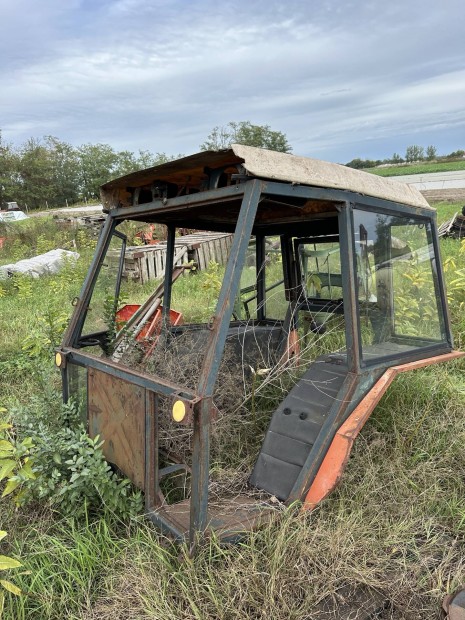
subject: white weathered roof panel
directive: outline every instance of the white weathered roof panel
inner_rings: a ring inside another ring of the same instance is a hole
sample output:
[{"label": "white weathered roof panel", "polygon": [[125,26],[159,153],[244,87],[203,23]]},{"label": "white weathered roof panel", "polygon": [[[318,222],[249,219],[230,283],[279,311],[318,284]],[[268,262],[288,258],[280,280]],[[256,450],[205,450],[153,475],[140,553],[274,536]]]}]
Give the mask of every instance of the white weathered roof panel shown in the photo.
[{"label": "white weathered roof panel", "polygon": [[236,144],[227,149],[218,151],[205,151],[132,173],[108,182],[102,186],[102,199],[107,209],[120,202],[120,197],[113,196],[112,192],[129,187],[139,187],[151,184],[154,180],[171,182],[183,186],[201,187],[206,168],[219,168],[231,165],[242,164],[248,174],[254,177],[276,181],[343,190],[421,208],[434,210],[417,189],[389,178],[381,177],[345,166],[316,159]]},{"label": "white weathered roof panel", "polygon": [[236,156],[244,160],[243,166],[249,174],[263,178],[296,183],[304,185],[323,187],[345,190],[359,193],[365,195],[410,205],[416,207],[431,208],[426,200],[419,191],[403,183],[341,165],[311,158],[298,156],[236,144],[231,147]]}]

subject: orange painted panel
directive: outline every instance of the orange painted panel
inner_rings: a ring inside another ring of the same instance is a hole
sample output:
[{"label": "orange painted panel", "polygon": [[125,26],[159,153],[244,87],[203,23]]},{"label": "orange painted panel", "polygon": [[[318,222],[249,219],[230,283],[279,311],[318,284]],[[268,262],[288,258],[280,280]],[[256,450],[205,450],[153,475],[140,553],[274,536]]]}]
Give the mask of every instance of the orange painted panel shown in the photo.
[{"label": "orange painted panel", "polygon": [[389,368],[386,371],[339,429],[304,500],[304,509],[311,510],[329,494],[339,482],[349,458],[354,441],[373,411],[375,407],[394,379],[399,373],[417,369],[433,364],[453,360],[465,356],[464,352],[454,351],[453,352],[400,365]]}]

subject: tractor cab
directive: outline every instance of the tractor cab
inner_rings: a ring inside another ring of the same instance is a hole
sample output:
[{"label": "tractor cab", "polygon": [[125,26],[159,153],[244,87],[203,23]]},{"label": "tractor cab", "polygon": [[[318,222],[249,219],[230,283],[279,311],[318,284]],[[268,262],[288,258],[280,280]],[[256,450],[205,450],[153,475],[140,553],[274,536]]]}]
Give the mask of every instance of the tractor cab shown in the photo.
[{"label": "tractor cab", "polygon": [[[155,524],[178,539],[195,540],[197,534],[212,531],[229,541],[270,518],[270,507],[299,501],[308,509],[318,504],[338,482],[357,434],[396,374],[462,355],[453,351],[434,212],[419,192],[409,186],[334,164],[235,144],[225,151],[204,152],[122,177],[101,187],[106,217],[95,255],[56,359],[62,371],[64,397],[79,405],[91,436],[101,435],[105,457],[145,492],[146,512]],[[166,232],[159,244],[134,249],[126,243],[129,227],[144,225]]]}]

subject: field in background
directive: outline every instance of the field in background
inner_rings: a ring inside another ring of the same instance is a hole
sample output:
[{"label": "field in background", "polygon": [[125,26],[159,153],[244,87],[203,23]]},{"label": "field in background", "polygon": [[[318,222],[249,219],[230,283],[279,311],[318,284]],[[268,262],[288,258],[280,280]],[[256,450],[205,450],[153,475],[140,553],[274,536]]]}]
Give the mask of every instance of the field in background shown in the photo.
[{"label": "field in background", "polygon": [[429,173],[465,170],[465,160],[461,161],[439,162],[427,162],[409,165],[405,165],[371,168],[364,169],[364,171],[384,177],[408,175],[413,174],[424,174]]},{"label": "field in background", "polygon": [[[400,376],[378,406],[356,444],[340,487],[313,513],[300,513],[296,507],[277,511],[273,525],[249,536],[239,546],[221,547],[212,539],[195,559],[161,535],[141,517],[122,517],[116,510],[82,511],[81,517],[63,516],[40,501],[16,510],[8,498],[0,499],[0,529],[10,533],[1,543],[0,553],[20,558],[28,575],[13,571],[7,576],[26,592],[19,598],[7,595],[5,616],[8,620],[51,619],[111,620],[148,619],[241,620],[245,618],[283,620],[319,617],[315,610],[322,600],[331,600],[339,592],[375,591],[386,604],[385,618],[432,620],[438,617],[442,597],[465,581],[465,415],[464,361],[460,361]],[[8,244],[0,259],[2,264],[57,247],[76,248],[82,255],[76,266],[68,265],[61,274],[36,280],[19,278],[0,283],[0,406],[6,409],[0,416],[13,420],[28,417],[34,425],[60,411],[59,375],[53,364],[53,346],[58,343],[90,260],[96,242],[82,233],[56,230],[50,218],[38,219]],[[451,311],[456,348],[465,348],[465,258],[459,241],[444,238],[440,243],[452,300]],[[461,208],[461,204],[437,204],[439,224]],[[271,403],[265,397],[254,404],[256,415],[265,415]],[[198,275],[200,288],[208,279],[208,273]]]}]

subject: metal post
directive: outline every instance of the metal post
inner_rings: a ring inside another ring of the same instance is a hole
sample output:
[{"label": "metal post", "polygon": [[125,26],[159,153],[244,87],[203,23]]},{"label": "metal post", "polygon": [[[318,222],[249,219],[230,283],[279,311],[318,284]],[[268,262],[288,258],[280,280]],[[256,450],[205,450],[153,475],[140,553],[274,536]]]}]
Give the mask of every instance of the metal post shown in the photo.
[{"label": "metal post", "polygon": [[61,368],[62,390],[62,398],[64,403],[68,403],[69,399],[69,375],[67,367],[63,368]]},{"label": "metal post", "polygon": [[283,271],[285,291],[285,297],[288,302],[296,301],[297,297],[295,271],[295,265],[293,258],[292,241],[288,235],[281,235],[280,239],[281,247],[281,253],[283,264]]},{"label": "metal post", "polygon": [[211,396],[217,377],[220,363],[235,300],[239,290],[241,273],[245,262],[249,241],[252,231],[261,191],[260,181],[254,180],[247,183],[235,231],[234,238],[224,276],[218,302],[216,307],[215,314],[212,318],[212,327],[200,376],[198,388],[198,393],[203,396]]},{"label": "metal post", "polygon": [[257,320],[263,320],[266,316],[266,295],[265,264],[265,237],[261,234],[256,236],[256,260],[257,282]]},{"label": "metal post", "polygon": [[163,312],[162,316],[163,324],[166,327],[169,323],[169,314],[171,302],[172,282],[172,276],[175,246],[175,226],[168,226],[168,233],[166,257],[165,268],[165,283],[163,299]]},{"label": "metal post", "polygon": [[117,278],[115,290],[115,304],[114,311],[116,315],[119,298],[121,286],[121,282],[124,269],[124,261],[126,249],[126,244],[127,240],[126,236],[122,234],[117,231],[115,231],[114,235],[119,238],[122,242],[119,262],[118,267]]},{"label": "metal post", "polygon": [[194,414],[194,430],[192,446],[193,454],[191,484],[190,518],[189,539],[191,548],[196,543],[199,533],[203,532],[206,528],[208,523],[208,493],[210,453],[210,430],[212,399],[207,397],[203,399]]},{"label": "metal post", "polygon": [[149,511],[159,506],[159,472],[158,449],[158,418],[159,400],[158,395],[147,389],[145,391],[145,492],[145,502],[146,510]]},{"label": "metal post", "polygon": [[434,253],[433,272],[433,280],[435,285],[437,304],[441,327],[445,333],[443,334],[451,348],[453,348],[453,337],[451,331],[450,317],[446,294],[446,289],[442,264],[441,254],[439,246],[439,238],[437,226],[437,217],[435,212],[433,218],[430,222],[430,229],[431,237],[427,234],[428,242],[432,241]]},{"label": "metal post", "polygon": [[203,398],[194,413],[194,431],[192,445],[193,458],[192,465],[192,493],[190,505],[190,528],[189,535],[191,546],[195,543],[198,533],[204,531],[208,522],[207,508],[208,504],[210,429],[212,402],[211,396],[214,388],[233,310],[235,298],[239,290],[241,273],[244,264],[261,192],[261,183],[255,180],[248,182],[244,194],[231,249],[215,314],[212,321],[212,328],[201,372],[198,388],[198,392]]},{"label": "metal post", "polygon": [[355,247],[353,229],[352,203],[346,203],[339,215],[339,228],[340,244],[341,266],[345,324],[347,356],[348,371],[354,373],[360,373],[360,361],[361,357],[360,346],[360,326],[358,312],[357,290],[358,290],[356,278]]}]

